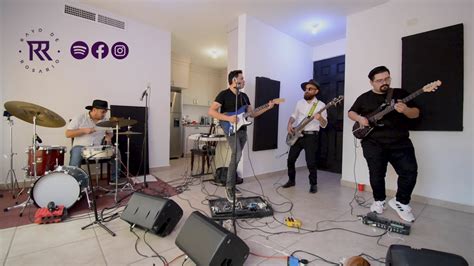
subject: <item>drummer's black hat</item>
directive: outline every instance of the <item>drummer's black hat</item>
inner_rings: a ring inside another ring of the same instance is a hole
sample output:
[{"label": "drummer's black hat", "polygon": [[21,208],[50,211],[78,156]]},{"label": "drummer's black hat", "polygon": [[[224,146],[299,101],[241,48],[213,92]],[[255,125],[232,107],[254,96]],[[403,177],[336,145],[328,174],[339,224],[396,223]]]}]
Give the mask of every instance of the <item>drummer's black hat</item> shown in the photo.
[{"label": "drummer's black hat", "polygon": [[108,102],[103,100],[95,99],[92,104],[92,105],[84,107],[86,108],[84,109],[92,110],[92,108],[103,109],[109,110],[108,106]]}]

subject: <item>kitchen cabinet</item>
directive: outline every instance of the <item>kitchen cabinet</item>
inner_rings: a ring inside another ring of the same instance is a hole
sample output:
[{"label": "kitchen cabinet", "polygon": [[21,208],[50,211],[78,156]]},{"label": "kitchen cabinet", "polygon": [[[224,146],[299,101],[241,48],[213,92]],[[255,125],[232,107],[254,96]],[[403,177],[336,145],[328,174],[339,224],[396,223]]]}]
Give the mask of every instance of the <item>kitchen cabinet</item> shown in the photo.
[{"label": "kitchen cabinet", "polygon": [[220,79],[219,71],[210,68],[191,65],[189,79],[189,86],[187,90],[183,91],[183,104],[205,106],[210,106],[214,100],[216,96],[221,89],[220,85],[223,82]]},{"label": "kitchen cabinet", "polygon": [[172,56],[171,65],[171,86],[183,88],[189,88],[189,84],[190,64],[190,60],[184,58]]}]

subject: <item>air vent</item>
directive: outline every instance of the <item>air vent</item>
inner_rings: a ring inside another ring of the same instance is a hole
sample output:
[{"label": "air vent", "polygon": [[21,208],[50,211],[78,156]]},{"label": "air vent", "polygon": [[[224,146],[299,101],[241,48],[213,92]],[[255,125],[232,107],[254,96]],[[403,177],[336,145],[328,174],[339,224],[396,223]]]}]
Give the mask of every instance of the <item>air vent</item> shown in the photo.
[{"label": "air vent", "polygon": [[96,14],[88,11],[77,8],[71,6],[65,5],[65,13],[68,14],[79,17],[94,21],[96,20]]},{"label": "air vent", "polygon": [[107,25],[122,29],[125,29],[125,22],[115,19],[105,16],[99,14],[98,17],[98,22],[100,23],[107,24]]}]

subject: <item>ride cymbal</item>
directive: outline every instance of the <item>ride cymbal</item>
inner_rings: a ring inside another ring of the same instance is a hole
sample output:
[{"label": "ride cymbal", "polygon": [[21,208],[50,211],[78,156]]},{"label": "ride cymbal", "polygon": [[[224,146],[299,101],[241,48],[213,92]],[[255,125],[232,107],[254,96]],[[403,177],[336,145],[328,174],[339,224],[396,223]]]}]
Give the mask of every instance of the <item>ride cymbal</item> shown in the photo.
[{"label": "ride cymbal", "polygon": [[5,109],[12,115],[26,122],[33,124],[33,118],[36,117],[36,125],[46,127],[50,127],[55,128],[62,127],[66,125],[66,121],[62,117],[56,113],[44,107],[31,103],[19,101],[9,101],[4,104]]}]

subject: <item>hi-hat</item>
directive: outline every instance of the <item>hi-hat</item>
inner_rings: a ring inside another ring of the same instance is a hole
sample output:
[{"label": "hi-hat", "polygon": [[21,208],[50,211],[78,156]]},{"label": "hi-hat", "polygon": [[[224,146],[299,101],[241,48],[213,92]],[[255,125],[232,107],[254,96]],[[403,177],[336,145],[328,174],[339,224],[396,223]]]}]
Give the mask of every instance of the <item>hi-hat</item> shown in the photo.
[{"label": "hi-hat", "polygon": [[44,107],[34,104],[26,102],[18,101],[9,101],[4,104],[5,109],[11,114],[16,117],[26,122],[33,124],[33,119],[36,115],[36,125],[46,127],[50,127],[55,128],[62,127],[67,124],[64,119],[59,115],[52,111]]},{"label": "hi-hat", "polygon": [[130,126],[136,124],[138,120],[119,118],[121,117],[111,117],[109,120],[97,123],[96,125],[99,127],[116,127],[118,124],[118,127]]},{"label": "hi-hat", "polygon": [[123,131],[125,132],[119,132],[118,135],[137,135],[142,134],[141,132],[127,131]]}]

